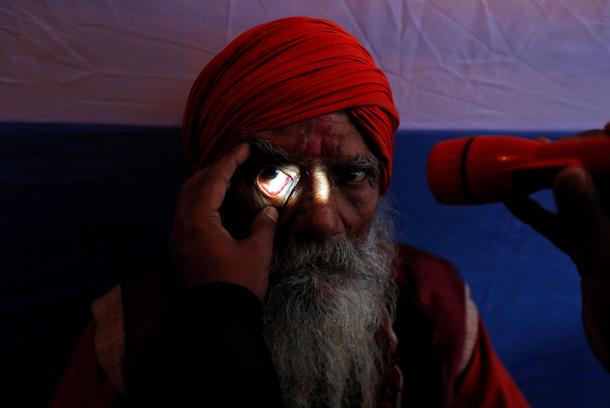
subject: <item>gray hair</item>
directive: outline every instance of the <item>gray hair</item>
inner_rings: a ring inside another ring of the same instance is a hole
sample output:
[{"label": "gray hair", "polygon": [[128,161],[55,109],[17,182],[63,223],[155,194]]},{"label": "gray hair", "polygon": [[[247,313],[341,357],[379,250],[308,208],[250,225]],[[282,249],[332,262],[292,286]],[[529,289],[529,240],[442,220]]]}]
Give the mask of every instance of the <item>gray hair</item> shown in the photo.
[{"label": "gray hair", "polygon": [[376,405],[377,389],[387,368],[383,345],[392,342],[379,341],[379,336],[390,336],[387,325],[393,319],[396,291],[390,276],[390,265],[396,251],[392,236],[392,226],[387,208],[378,211],[370,231],[365,239],[355,242],[345,239],[302,243],[292,242],[274,256],[270,272],[270,285],[265,303],[264,332],[280,381],[286,405],[290,407],[331,407],[354,406],[371,407]]}]

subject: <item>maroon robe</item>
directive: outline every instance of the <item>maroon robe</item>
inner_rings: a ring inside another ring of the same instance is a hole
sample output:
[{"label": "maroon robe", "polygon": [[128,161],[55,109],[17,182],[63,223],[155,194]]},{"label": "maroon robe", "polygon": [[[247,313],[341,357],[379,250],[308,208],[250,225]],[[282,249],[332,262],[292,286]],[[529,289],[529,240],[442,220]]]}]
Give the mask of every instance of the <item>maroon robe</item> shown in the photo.
[{"label": "maroon robe", "polygon": [[[466,287],[452,264],[414,248],[401,245],[393,266],[393,275],[399,290],[396,318],[393,327],[398,339],[396,358],[402,375],[402,406],[417,407],[525,407],[529,406],[491,346],[485,329],[468,295]],[[158,327],[168,300],[163,288],[161,275],[147,273],[144,277],[138,276],[122,283],[120,295],[117,289],[105,304],[94,306],[94,320],[87,328],[80,341],[50,407],[114,407],[120,405],[121,397],[125,390],[124,374],[142,342]],[[168,271],[169,263],[155,269]],[[392,406],[388,400],[380,402],[380,406]]]}]

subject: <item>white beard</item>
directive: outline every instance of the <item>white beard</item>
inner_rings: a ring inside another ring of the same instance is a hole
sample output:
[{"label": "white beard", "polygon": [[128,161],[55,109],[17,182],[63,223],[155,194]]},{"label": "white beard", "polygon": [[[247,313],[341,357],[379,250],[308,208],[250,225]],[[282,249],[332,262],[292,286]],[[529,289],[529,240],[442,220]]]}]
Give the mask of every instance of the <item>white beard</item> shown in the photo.
[{"label": "white beard", "polygon": [[387,331],[383,329],[393,317],[395,298],[395,288],[390,278],[390,264],[394,256],[394,246],[387,218],[379,211],[374,224],[366,240],[357,244],[344,239],[324,242],[292,243],[280,254],[276,254],[272,265],[264,318],[264,334],[278,374],[286,407],[341,407],[350,406],[371,407],[376,405],[377,390],[386,369],[385,351],[380,345],[379,336],[388,336]]}]

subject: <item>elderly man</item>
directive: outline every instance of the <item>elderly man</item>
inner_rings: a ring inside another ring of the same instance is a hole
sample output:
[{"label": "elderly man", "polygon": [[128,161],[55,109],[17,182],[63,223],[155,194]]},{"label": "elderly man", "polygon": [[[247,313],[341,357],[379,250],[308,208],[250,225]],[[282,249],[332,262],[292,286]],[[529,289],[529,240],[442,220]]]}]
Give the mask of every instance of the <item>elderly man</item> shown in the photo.
[{"label": "elderly man", "polygon": [[[183,119],[183,144],[195,171],[178,196],[171,245],[171,259],[161,270],[162,278],[131,279],[94,304],[94,322],[86,332],[54,400],[55,406],[80,405],[112,406],[118,404],[179,406],[194,403],[204,406],[382,406],[520,407],[528,404],[493,351],[465,285],[449,262],[392,241],[390,216],[382,198],[390,183],[394,135],[399,123],[387,80],[364,48],[338,25],[328,21],[296,17],[271,22],[254,28],[239,36],[208,64],[194,84]],[[610,226],[589,174],[579,169],[567,169],[556,176],[555,187],[560,214],[549,214],[526,198],[514,198],[508,207],[572,256],[583,278],[585,326],[599,360],[607,364],[608,319],[597,311],[608,310]]]}]

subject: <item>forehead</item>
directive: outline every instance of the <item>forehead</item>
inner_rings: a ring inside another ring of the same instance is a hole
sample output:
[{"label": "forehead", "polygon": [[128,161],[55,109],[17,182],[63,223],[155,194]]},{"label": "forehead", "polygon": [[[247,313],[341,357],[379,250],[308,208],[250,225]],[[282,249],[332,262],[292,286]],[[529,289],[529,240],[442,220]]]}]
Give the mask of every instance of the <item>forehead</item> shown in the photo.
[{"label": "forehead", "polygon": [[359,131],[344,112],[336,112],[272,130],[253,133],[255,137],[266,141],[286,151],[292,156],[304,161],[326,161],[330,162],[361,155],[372,154]]}]

